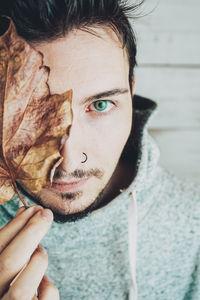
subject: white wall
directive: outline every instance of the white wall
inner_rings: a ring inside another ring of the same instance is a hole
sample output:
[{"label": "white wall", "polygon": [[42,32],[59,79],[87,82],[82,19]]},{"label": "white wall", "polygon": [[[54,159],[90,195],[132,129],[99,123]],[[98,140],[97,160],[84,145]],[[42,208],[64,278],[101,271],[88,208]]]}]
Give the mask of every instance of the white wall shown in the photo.
[{"label": "white wall", "polygon": [[[200,183],[200,0],[146,0],[142,10],[145,14],[155,8],[149,15],[132,22],[137,35],[138,43],[138,66],[136,69],[136,93],[145,96],[150,97],[158,103],[159,111],[152,122],[149,131],[157,142],[161,152],[160,164],[176,173],[181,178],[187,178]],[[135,0],[130,0],[133,4]]]}]

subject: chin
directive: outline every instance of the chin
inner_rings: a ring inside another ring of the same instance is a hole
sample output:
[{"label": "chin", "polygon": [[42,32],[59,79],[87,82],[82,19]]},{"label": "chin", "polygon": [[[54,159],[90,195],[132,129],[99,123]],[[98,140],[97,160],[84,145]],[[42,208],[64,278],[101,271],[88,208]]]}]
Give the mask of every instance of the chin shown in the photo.
[{"label": "chin", "polygon": [[[99,204],[102,200],[104,196],[104,190],[101,190],[97,196],[92,198],[88,196],[87,198],[83,192],[79,192],[69,193],[61,195],[62,194],[53,193],[47,190],[48,191],[43,191],[38,199],[38,203],[47,208],[51,209],[54,215],[54,221],[59,223],[74,222],[82,219],[89,216],[90,213],[97,209]],[[44,195],[45,192],[45,197]]]},{"label": "chin", "polygon": [[77,221],[86,217],[92,212],[97,209],[102,200],[104,196],[104,189],[101,190],[97,195],[92,197],[91,195],[86,197],[85,193],[82,191],[78,191],[69,193],[61,193],[56,191],[52,191],[52,189],[44,189],[40,192],[38,194],[34,194],[29,192],[20,185],[18,183],[18,187],[23,193],[23,194],[33,201],[34,203],[42,206],[42,207],[51,209],[54,215],[54,221],[60,223],[72,222]]},{"label": "chin", "polygon": [[81,212],[92,206],[98,200],[99,202],[99,195],[102,195],[102,191],[104,190],[106,184],[105,184],[104,180],[98,181],[100,180],[95,178],[91,178],[79,186],[75,185],[75,187],[66,188],[61,186],[61,191],[59,186],[57,187],[52,187],[47,189],[43,189],[38,193],[37,197],[44,206],[50,208],[57,213],[64,214],[62,215],[67,215]]}]

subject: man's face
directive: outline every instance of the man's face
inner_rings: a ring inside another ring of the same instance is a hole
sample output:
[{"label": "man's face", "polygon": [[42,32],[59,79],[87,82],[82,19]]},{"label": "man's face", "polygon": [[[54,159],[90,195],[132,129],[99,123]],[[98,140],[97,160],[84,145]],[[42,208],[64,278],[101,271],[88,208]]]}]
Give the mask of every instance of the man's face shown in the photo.
[{"label": "man's face", "polygon": [[[112,189],[112,176],[118,164],[120,156],[130,133],[132,121],[132,100],[129,83],[129,67],[127,55],[115,34],[110,29],[97,28],[93,29],[101,38],[90,33],[80,30],[72,31],[64,38],[48,43],[33,45],[36,49],[43,53],[44,57],[44,64],[50,67],[50,75],[48,83],[52,94],[56,93],[60,94],[68,90],[72,89],[73,93],[72,102],[73,121],[68,139],[64,141],[61,151],[63,157],[63,161],[56,171],[53,184],[50,189],[43,189],[39,194],[39,202],[46,207],[50,207],[53,211],[63,215],[77,214],[83,211],[91,205],[97,199],[99,195],[105,195],[102,191],[108,190]],[[87,156],[87,161],[83,162],[86,158],[85,153]]]}]

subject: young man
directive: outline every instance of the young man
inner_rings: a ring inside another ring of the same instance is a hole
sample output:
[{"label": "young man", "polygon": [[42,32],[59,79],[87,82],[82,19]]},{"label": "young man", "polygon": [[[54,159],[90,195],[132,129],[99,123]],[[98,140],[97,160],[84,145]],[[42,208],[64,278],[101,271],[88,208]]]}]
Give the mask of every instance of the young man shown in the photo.
[{"label": "young man", "polygon": [[[27,209],[20,208],[15,216],[19,203],[17,197],[0,207],[0,299],[60,299],[93,299],[137,299],[200,299],[200,274],[199,270],[200,250],[200,193],[195,185],[180,181],[171,173],[158,166],[159,150],[147,131],[148,121],[156,111],[156,102],[134,95],[134,81],[133,70],[135,65],[136,48],[134,35],[126,16],[132,10],[119,1],[113,0],[98,1],[36,0],[17,0],[1,4],[1,14],[9,16],[13,20],[19,35],[37,51],[43,54],[44,65],[48,66],[50,70],[48,81],[51,94],[60,94],[72,88],[73,93],[72,102],[73,120],[69,136],[63,140],[61,147],[62,163],[56,170],[51,188],[42,190],[36,196],[18,184],[31,207]],[[49,275],[52,283],[48,278],[45,273]],[[41,242],[43,247],[37,245]]]}]

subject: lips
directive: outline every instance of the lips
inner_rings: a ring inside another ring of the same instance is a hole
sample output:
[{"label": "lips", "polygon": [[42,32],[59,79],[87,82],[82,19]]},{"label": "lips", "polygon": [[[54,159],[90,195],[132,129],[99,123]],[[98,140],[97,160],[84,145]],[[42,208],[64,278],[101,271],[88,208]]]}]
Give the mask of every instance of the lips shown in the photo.
[{"label": "lips", "polygon": [[51,188],[55,189],[55,190],[63,192],[67,192],[73,190],[75,190],[80,187],[85,183],[86,183],[89,178],[85,178],[77,181],[67,182],[53,182]]}]

